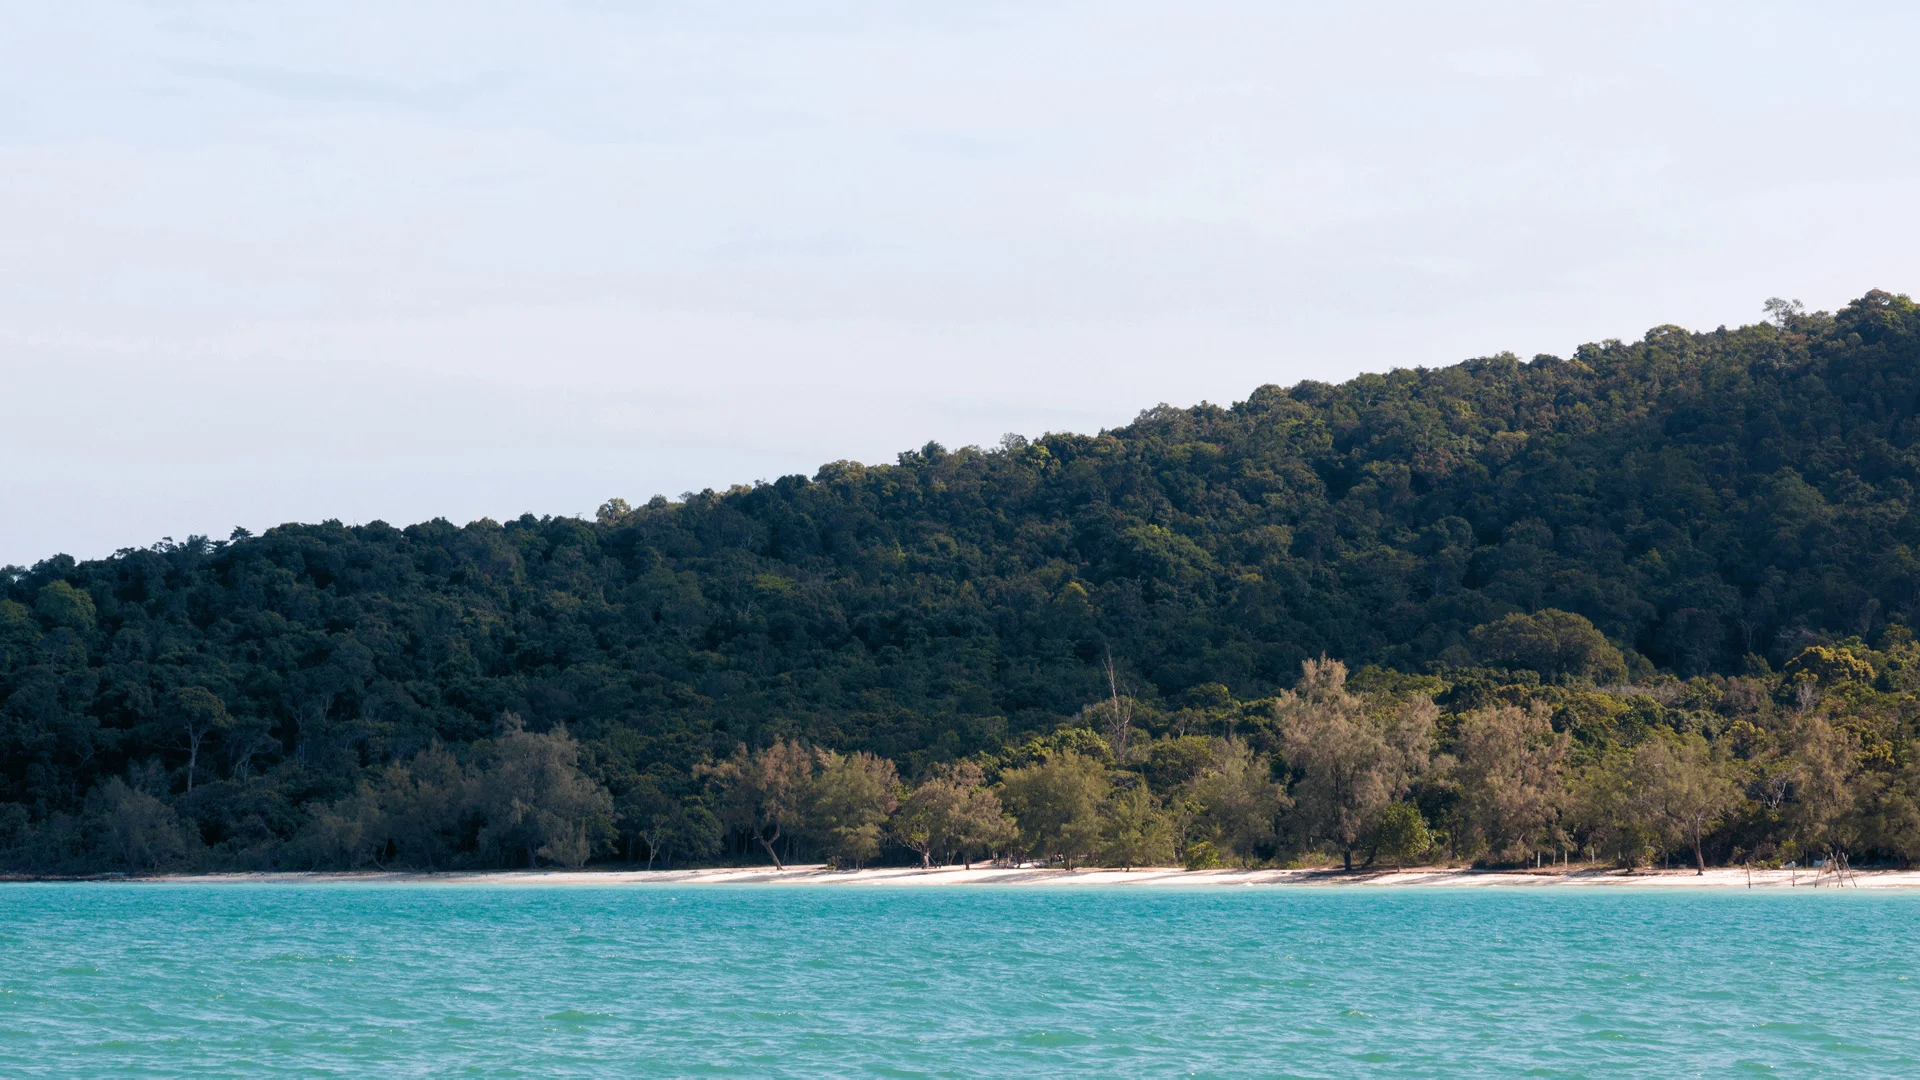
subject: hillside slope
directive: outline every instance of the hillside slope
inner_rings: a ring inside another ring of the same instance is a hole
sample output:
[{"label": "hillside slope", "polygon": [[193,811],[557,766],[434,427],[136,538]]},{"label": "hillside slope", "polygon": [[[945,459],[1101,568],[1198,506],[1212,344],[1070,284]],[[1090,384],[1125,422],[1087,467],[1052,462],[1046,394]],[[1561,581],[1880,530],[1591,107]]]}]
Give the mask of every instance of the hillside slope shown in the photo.
[{"label": "hillside slope", "polygon": [[[1320,655],[1407,671],[1479,660],[1470,631],[1511,612],[1556,608],[1586,616],[1624,651],[1633,675],[1734,673],[1780,663],[1809,644],[1911,622],[1920,596],[1920,520],[1911,509],[1920,474],[1920,313],[1908,298],[1873,291],[1840,311],[1704,333],[1659,326],[1637,341],[1585,345],[1568,358],[1495,356],[1445,368],[1362,376],[1342,385],[1263,386],[1233,407],[1155,408],[1112,432],[1008,439],[997,449],[923,447],[881,467],[842,462],[766,484],[602,508],[598,522],[559,518],[388,526],[290,525],[220,543],[196,539],[79,563],[63,556],[0,574],[0,797],[40,819],[137,763],[157,761],[180,790],[190,756],[198,776],[273,773],[283,779],[250,820],[288,829],[302,803],[348,792],[362,771],[440,740],[458,746],[488,737],[507,711],[537,731],[565,723],[596,759],[675,769],[778,734],[885,754],[908,768],[997,747],[1023,732],[1048,729],[1107,694],[1106,658],[1144,709],[1265,696],[1293,682],[1303,659]],[[206,734],[193,739],[182,690],[208,692]]]}]

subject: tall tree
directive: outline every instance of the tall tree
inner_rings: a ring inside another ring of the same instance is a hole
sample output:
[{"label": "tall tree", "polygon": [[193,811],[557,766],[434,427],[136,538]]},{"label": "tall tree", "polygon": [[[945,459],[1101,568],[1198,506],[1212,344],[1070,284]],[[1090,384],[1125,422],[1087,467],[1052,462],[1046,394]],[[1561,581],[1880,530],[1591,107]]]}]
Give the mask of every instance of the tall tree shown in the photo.
[{"label": "tall tree", "polygon": [[611,832],[612,798],[605,788],[579,771],[578,745],[563,726],[544,733],[527,732],[519,715],[507,714],[494,744],[494,760],[473,777],[474,803],[486,820],[478,839],[483,849],[523,853],[529,868],[542,858],[571,867],[583,865]]},{"label": "tall tree", "polygon": [[1704,873],[1703,836],[1717,826],[1727,812],[1736,804],[1737,792],[1702,736],[1690,733],[1673,739],[1651,738],[1643,742],[1634,754],[1633,771],[1635,787],[1643,794],[1642,816],[1691,848],[1699,875]]},{"label": "tall tree", "polygon": [[1127,870],[1140,865],[1164,865],[1173,858],[1173,831],[1171,822],[1143,783],[1137,783],[1112,794],[1106,807],[1101,851],[1109,865],[1117,864]]},{"label": "tall tree", "polygon": [[975,762],[961,762],[936,768],[928,778],[914,788],[901,804],[890,825],[895,839],[919,855],[923,869],[930,867],[934,852],[956,856],[970,863],[973,853],[990,851],[996,845],[1009,843],[1017,837],[1016,825],[1004,812],[998,796],[984,785],[983,772]]},{"label": "tall tree", "polygon": [[1629,869],[1640,865],[1656,842],[1660,825],[1648,814],[1645,802],[1635,785],[1633,751],[1620,746],[1575,771],[1570,778],[1563,815],[1572,838],[1596,856],[1605,851]]},{"label": "tall tree", "polygon": [[182,737],[182,746],[188,753],[186,769],[186,791],[193,792],[201,746],[208,736],[232,726],[232,718],[222,700],[206,687],[193,686],[177,689],[173,700],[175,724]]},{"label": "tall tree", "polygon": [[1553,731],[1548,712],[1540,707],[1526,709],[1504,706],[1472,713],[1461,719],[1455,777],[1460,789],[1460,812],[1468,850],[1483,850],[1497,861],[1511,861],[1533,855],[1549,844],[1565,804],[1564,768],[1570,739]]},{"label": "tall tree", "polygon": [[1327,841],[1342,853],[1345,869],[1353,869],[1353,852],[1384,809],[1403,794],[1429,763],[1437,710],[1430,699],[1373,703],[1347,689],[1344,664],[1324,658],[1304,662],[1301,683],[1278,699],[1273,710],[1281,732],[1283,755],[1297,776],[1292,789],[1298,826],[1310,841]]},{"label": "tall tree", "polygon": [[814,758],[809,750],[797,742],[777,740],[771,745],[751,753],[741,744],[731,758],[702,766],[700,772],[711,779],[720,792],[720,820],[728,827],[742,831],[762,847],[776,868],[784,868],[774,844],[801,826],[808,789],[813,774]]},{"label": "tall tree", "polygon": [[1859,831],[1858,809],[1860,794],[1857,735],[1818,716],[1803,719],[1793,734],[1792,760],[1793,794],[1788,813],[1790,825],[1804,852],[1829,857],[1845,857],[1853,847]]},{"label": "tall tree", "polygon": [[898,805],[899,780],[893,762],[865,752],[842,754],[821,750],[816,752],[818,770],[808,784],[804,797],[806,825],[830,857],[857,865],[879,853],[883,825]]},{"label": "tall tree", "polygon": [[1110,791],[1103,763],[1075,752],[1063,752],[1035,765],[1003,772],[1000,783],[1000,798],[1019,824],[1021,841],[1030,853],[1061,859],[1067,868],[1099,849],[1102,837],[1101,809]]},{"label": "tall tree", "polygon": [[1196,839],[1231,853],[1243,866],[1252,863],[1262,846],[1275,839],[1278,815],[1293,804],[1284,791],[1272,780],[1270,763],[1238,739],[1214,739],[1207,764],[1174,798],[1183,798],[1193,812],[1192,825]]}]

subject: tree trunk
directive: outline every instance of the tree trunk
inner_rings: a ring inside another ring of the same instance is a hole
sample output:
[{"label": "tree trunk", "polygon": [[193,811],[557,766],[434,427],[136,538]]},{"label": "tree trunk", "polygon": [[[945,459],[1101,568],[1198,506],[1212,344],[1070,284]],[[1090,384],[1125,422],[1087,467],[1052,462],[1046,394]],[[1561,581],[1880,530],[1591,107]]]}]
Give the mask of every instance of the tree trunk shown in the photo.
[{"label": "tree trunk", "polygon": [[194,787],[198,751],[203,735],[196,735],[190,726],[188,730],[189,746],[189,755],[187,785],[186,792],[191,795]]},{"label": "tree trunk", "polygon": [[1696,870],[1697,876],[1704,876],[1704,858],[1701,840],[1697,831],[1694,836],[1694,847],[1696,858]]},{"label": "tree trunk", "polygon": [[1353,846],[1347,846],[1344,851],[1344,870],[1350,873],[1353,869],[1353,861],[1352,863],[1353,850]]},{"label": "tree trunk", "polygon": [[[757,840],[772,860],[776,870],[783,870],[784,866],[772,843],[769,839],[756,836]],[[779,838],[776,833],[775,840]]]}]

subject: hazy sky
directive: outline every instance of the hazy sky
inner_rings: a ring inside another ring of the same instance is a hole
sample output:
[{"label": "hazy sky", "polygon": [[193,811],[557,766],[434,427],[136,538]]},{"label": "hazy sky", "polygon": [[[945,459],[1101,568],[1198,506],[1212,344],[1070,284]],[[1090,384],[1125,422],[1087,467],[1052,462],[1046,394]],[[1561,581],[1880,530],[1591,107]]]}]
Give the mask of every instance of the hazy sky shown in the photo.
[{"label": "hazy sky", "polygon": [[1234,402],[1261,384],[1572,347],[1670,322],[1700,328],[1754,321],[1772,294],[1831,309],[1871,287],[1920,291],[1920,70],[1913,5],[1609,4],[953,3],[103,3],[13,1],[0,39],[0,564],[286,522],[589,513],[599,503],[808,472],[830,459],[885,461],[905,447],[1120,425],[1153,403]]}]

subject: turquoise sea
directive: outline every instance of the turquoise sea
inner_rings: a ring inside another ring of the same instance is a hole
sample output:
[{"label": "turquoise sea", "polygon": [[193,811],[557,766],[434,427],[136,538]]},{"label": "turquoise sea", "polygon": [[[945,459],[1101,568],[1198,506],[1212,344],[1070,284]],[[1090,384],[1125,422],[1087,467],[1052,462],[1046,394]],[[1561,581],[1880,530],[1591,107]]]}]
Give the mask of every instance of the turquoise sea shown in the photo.
[{"label": "turquoise sea", "polygon": [[1482,1076],[1920,1075],[1920,895],[1831,892],[1281,888],[485,887],[461,885],[0,884],[0,1076],[55,1076]]}]

